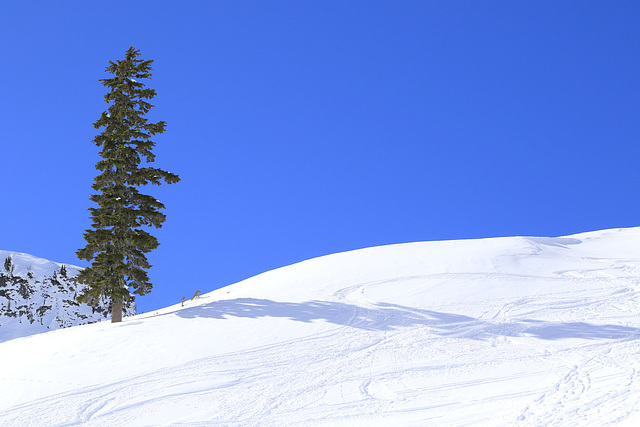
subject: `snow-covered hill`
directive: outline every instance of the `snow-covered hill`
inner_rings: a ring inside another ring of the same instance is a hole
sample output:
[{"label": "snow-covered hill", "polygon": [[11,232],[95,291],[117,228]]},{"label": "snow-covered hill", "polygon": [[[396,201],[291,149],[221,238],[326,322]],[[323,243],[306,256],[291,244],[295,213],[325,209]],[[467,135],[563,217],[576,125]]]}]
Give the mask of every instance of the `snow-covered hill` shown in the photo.
[{"label": "snow-covered hill", "polygon": [[640,397],[640,228],[601,231],[558,238],[521,237],[418,243],[372,248],[318,258],[269,272],[213,292],[191,302],[128,318],[119,324],[101,322],[13,340],[0,344],[0,425],[84,425],[107,426],[136,425],[416,425],[523,425],[604,425],[637,422]]},{"label": "snow-covered hill", "polygon": [[[57,329],[100,321],[110,317],[110,310],[108,301],[104,299],[99,300],[92,306],[77,303],[74,298],[84,289],[84,285],[78,284],[75,278],[81,267],[58,263],[23,253],[4,251],[0,251],[0,314],[0,342]],[[135,315],[135,304],[132,302],[125,307],[125,315]]]}]

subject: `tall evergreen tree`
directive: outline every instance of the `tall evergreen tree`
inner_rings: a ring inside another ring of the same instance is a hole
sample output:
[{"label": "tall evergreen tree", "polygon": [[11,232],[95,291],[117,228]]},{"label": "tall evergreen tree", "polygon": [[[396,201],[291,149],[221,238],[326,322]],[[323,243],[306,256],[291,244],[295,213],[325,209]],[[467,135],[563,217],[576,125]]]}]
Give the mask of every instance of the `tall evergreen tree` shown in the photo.
[{"label": "tall evergreen tree", "polygon": [[159,244],[156,238],[139,227],[144,226],[161,227],[167,216],[159,211],[166,207],[152,196],[139,193],[138,187],[149,184],[160,185],[162,180],[169,184],[179,182],[179,176],[157,168],[141,166],[142,158],[147,164],[154,161],[152,136],[165,132],[166,122],[149,123],[144,116],[154,106],[146,101],[156,96],[155,90],[146,88],[144,84],[135,79],[152,78],[152,60],[137,59],[141,53],[132,46],[127,51],[124,60],[110,61],[106,70],[114,77],[98,80],[110,90],[104,97],[109,107],[94,124],[95,129],[105,129],[92,140],[96,145],[102,148],[99,154],[102,159],[95,166],[100,172],[91,187],[98,192],[89,198],[99,206],[91,208],[92,229],[86,230],[84,237],[87,243],[85,247],[76,252],[79,258],[91,261],[91,266],[81,271],[78,276],[78,281],[89,285],[88,290],[78,297],[78,301],[91,302],[103,294],[112,300],[112,322],[121,322],[123,299],[131,298],[131,293],[142,295],[149,293],[152,287],[146,271],[151,267],[145,254],[156,248]]}]

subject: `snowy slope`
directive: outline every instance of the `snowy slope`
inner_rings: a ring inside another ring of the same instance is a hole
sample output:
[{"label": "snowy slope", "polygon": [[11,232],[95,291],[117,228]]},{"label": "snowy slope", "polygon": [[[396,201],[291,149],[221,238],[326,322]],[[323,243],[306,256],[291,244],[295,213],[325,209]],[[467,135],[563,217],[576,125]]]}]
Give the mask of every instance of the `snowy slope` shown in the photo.
[{"label": "snowy slope", "polygon": [[[75,266],[58,263],[19,252],[0,251],[0,342],[57,329],[100,321],[110,317],[109,301],[102,298],[92,306],[76,303],[76,296],[84,290],[85,286],[78,283],[75,277],[81,268]],[[125,315],[135,314],[135,305],[132,301],[125,305]]]},{"label": "snowy slope", "polygon": [[363,425],[497,425],[604,425],[618,423],[634,425],[640,408],[640,298],[640,228],[601,231],[559,238],[521,237],[405,244],[365,249],[323,257],[275,270],[208,294],[192,302],[125,319],[121,324],[99,323],[50,332],[0,343],[0,366],[6,367],[0,375],[0,425]]}]

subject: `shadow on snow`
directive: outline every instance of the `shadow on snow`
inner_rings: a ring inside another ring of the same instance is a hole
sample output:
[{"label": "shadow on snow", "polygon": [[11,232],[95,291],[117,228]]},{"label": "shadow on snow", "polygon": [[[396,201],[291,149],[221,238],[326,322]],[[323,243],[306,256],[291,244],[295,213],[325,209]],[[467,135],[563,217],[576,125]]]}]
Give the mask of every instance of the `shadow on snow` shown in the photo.
[{"label": "shadow on snow", "polygon": [[209,318],[213,319],[278,317],[300,322],[324,321],[338,325],[373,331],[389,331],[407,327],[426,327],[425,333],[446,337],[455,337],[482,340],[497,336],[527,336],[547,340],[574,338],[594,340],[607,339],[636,339],[640,334],[639,328],[616,325],[600,325],[581,322],[562,322],[525,319],[502,322],[492,321],[456,314],[426,310],[386,303],[379,303],[370,308],[340,302],[318,301],[310,301],[301,303],[279,302],[265,299],[245,298],[216,301],[174,312],[178,316],[186,318]]}]

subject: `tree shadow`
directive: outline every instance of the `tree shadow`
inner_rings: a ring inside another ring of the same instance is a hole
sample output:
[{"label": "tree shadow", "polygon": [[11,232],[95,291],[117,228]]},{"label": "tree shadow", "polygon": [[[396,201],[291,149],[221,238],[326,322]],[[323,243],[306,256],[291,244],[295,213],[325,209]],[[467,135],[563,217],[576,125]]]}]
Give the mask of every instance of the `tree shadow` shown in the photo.
[{"label": "tree shadow", "polygon": [[570,245],[575,245],[583,243],[581,240],[574,238],[558,237],[554,238],[542,237],[526,237],[531,242],[548,246],[563,247]]},{"label": "tree shadow", "polygon": [[496,322],[453,313],[439,312],[386,303],[378,303],[371,307],[365,307],[341,302],[319,301],[311,301],[300,303],[280,302],[264,299],[248,298],[216,301],[175,311],[176,315],[185,318],[208,318],[212,319],[245,318],[264,318],[269,317],[286,318],[299,322],[323,321],[343,326],[372,331],[388,331],[417,326],[425,327],[429,333],[444,337],[456,337],[477,340],[484,340],[497,336],[528,336],[545,340],[556,340],[570,338],[576,338],[594,340],[610,339],[614,340],[627,339],[636,339],[640,334],[640,328],[617,325],[599,325],[582,322],[558,322],[527,319],[503,322]]},{"label": "tree shadow", "polygon": [[570,322],[566,323],[552,322],[543,322],[531,320],[523,320],[522,322],[529,325],[523,334],[546,340],[556,340],[570,338],[595,339],[616,339],[635,338],[638,334],[639,328],[627,327],[619,325],[595,325],[584,322]]}]

